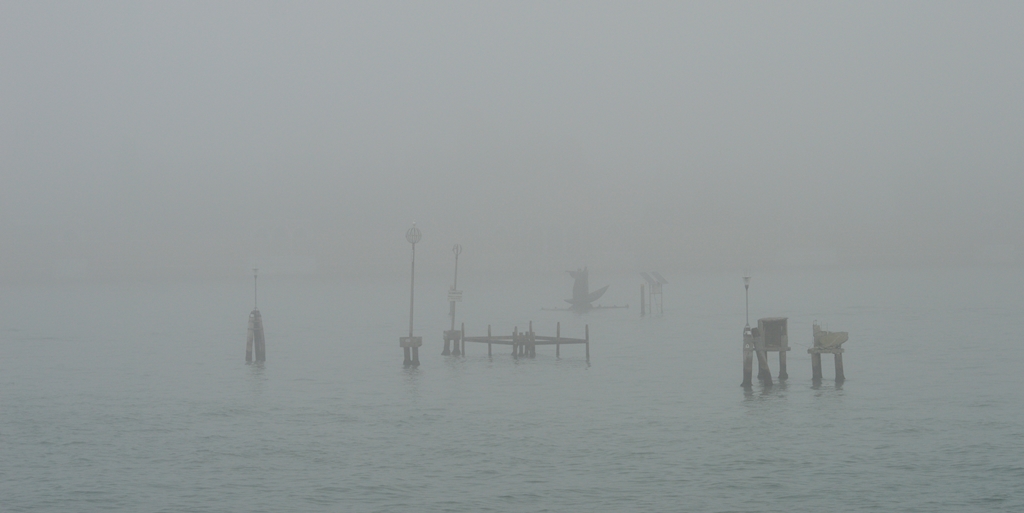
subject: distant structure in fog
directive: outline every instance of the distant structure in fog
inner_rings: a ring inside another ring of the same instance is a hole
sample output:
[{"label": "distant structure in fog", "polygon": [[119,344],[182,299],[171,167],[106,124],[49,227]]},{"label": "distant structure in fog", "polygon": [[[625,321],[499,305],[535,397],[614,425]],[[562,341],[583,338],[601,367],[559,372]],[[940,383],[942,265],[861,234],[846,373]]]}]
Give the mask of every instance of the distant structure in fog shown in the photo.
[{"label": "distant structure in fog", "polygon": [[265,362],[265,340],[264,331],[261,314],[258,308],[258,285],[257,280],[258,272],[258,268],[253,268],[254,278],[254,308],[249,315],[247,335],[246,354],[246,362],[250,364],[253,360],[253,351],[255,348],[255,362]]},{"label": "distant structure in fog", "polygon": [[821,330],[819,324],[815,321],[812,328],[813,338],[813,346],[807,350],[812,357],[812,380],[814,384],[820,384],[822,379],[821,362],[821,353],[830,353],[834,355],[835,363],[835,379],[837,384],[842,383],[845,379],[842,357],[844,350],[841,345],[848,340],[848,332],[831,332]]},{"label": "distant structure in fog", "polygon": [[602,288],[592,292],[589,289],[589,276],[588,269],[585,267],[576,271],[566,271],[574,278],[573,297],[565,300],[571,307],[564,309],[553,308],[545,310],[571,310],[579,313],[583,313],[593,309],[628,308],[628,305],[621,306],[617,305],[605,306],[591,304],[601,297],[607,290],[609,286],[602,287]]},{"label": "distant structure in fog", "polygon": [[751,386],[752,362],[751,352],[757,355],[759,369],[758,378],[765,386],[772,386],[772,379],[767,358],[767,352],[774,351],[779,353],[779,362],[780,368],[778,378],[780,382],[788,379],[786,353],[791,349],[788,345],[788,335],[787,318],[783,317],[759,318],[757,327],[752,329],[745,328],[743,348],[744,376],[742,386],[747,387]]},{"label": "distant structure in fog", "polygon": [[641,275],[647,283],[646,294],[645,298],[645,287],[641,284],[641,317],[645,316],[648,309],[652,315],[656,314],[660,316],[664,315],[663,306],[663,302],[662,285],[669,283],[659,272],[653,271],[649,274],[641,271]]}]

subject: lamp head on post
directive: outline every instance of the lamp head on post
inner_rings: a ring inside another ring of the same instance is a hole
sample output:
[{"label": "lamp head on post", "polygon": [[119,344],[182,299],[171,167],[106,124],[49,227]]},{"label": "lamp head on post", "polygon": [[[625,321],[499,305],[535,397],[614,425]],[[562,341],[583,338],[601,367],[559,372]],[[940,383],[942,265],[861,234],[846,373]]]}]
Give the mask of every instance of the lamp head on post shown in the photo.
[{"label": "lamp head on post", "polygon": [[421,233],[416,227],[415,223],[413,223],[413,226],[408,230],[406,234],[406,238],[408,242],[414,245],[421,240]]}]

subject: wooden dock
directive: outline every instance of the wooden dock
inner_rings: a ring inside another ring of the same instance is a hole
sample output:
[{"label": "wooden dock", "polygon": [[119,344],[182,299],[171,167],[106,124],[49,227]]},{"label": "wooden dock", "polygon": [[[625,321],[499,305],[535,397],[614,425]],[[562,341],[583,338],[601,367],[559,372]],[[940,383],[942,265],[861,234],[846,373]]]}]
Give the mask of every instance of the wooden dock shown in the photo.
[{"label": "wooden dock", "polygon": [[[512,347],[512,356],[516,358],[523,357],[536,357],[536,345],[554,345],[556,349],[556,357],[560,358],[560,345],[581,344],[585,345],[586,362],[589,362],[590,351],[589,344],[589,325],[585,325],[585,338],[562,337],[560,333],[560,322],[556,326],[556,336],[540,336],[535,334],[531,320],[527,331],[520,332],[516,326],[510,335],[493,335],[490,324],[486,336],[465,336],[465,328],[463,324],[461,339],[463,343],[468,342],[486,343],[488,347],[488,357],[492,356],[492,345],[504,345]],[[463,355],[465,355],[465,348],[463,344]]]}]

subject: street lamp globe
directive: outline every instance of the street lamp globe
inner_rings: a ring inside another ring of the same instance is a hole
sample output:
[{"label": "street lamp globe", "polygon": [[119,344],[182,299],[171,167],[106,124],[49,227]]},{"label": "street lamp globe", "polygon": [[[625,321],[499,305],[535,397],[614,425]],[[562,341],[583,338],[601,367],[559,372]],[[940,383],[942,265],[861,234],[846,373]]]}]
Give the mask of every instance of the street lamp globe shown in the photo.
[{"label": "street lamp globe", "polygon": [[409,243],[414,244],[418,243],[421,238],[421,233],[418,228],[417,229],[414,222],[413,225],[406,233],[406,238]]}]

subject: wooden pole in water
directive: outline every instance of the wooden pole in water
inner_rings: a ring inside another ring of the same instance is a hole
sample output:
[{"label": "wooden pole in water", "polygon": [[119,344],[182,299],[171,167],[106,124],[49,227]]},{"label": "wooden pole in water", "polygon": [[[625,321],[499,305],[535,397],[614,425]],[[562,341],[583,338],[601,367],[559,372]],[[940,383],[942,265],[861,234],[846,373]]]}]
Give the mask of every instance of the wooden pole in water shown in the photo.
[{"label": "wooden pole in water", "polygon": [[558,343],[560,338],[560,323],[559,321],[556,325],[556,358],[560,358],[560,344]]},{"label": "wooden pole in water", "polygon": [[264,330],[261,315],[258,310],[253,310],[254,326],[254,338],[255,360],[257,362],[265,362],[265,343]]},{"label": "wooden pole in water", "polygon": [[248,320],[246,351],[246,362],[251,364],[253,357],[254,331],[254,321],[251,313]]},{"label": "wooden pole in water", "polygon": [[821,354],[818,352],[812,352],[812,381],[820,383],[822,379],[821,358]]},{"label": "wooden pole in water", "polygon": [[780,382],[788,379],[787,366],[787,359],[785,347],[779,351],[779,361],[780,369],[778,378]]},{"label": "wooden pole in water", "polygon": [[845,382],[845,377],[844,373],[842,357],[842,351],[841,349],[834,353],[835,359],[835,378],[837,383]]},{"label": "wooden pole in water", "polygon": [[589,364],[590,357],[590,353],[589,330],[589,324],[587,324],[586,326],[585,324],[586,356],[586,360]]},{"label": "wooden pole in water", "polygon": [[752,365],[754,346],[752,336],[749,330],[745,328],[744,332],[743,353],[743,380],[740,386],[747,388],[752,386]]},{"label": "wooden pole in water", "polygon": [[755,350],[759,365],[759,379],[766,385],[771,386],[773,383],[767,360],[766,351],[762,350]]},{"label": "wooden pole in water", "polygon": [[517,325],[514,329],[512,336],[512,354],[513,358],[518,356],[518,349],[517,344],[518,340],[518,336]]}]

